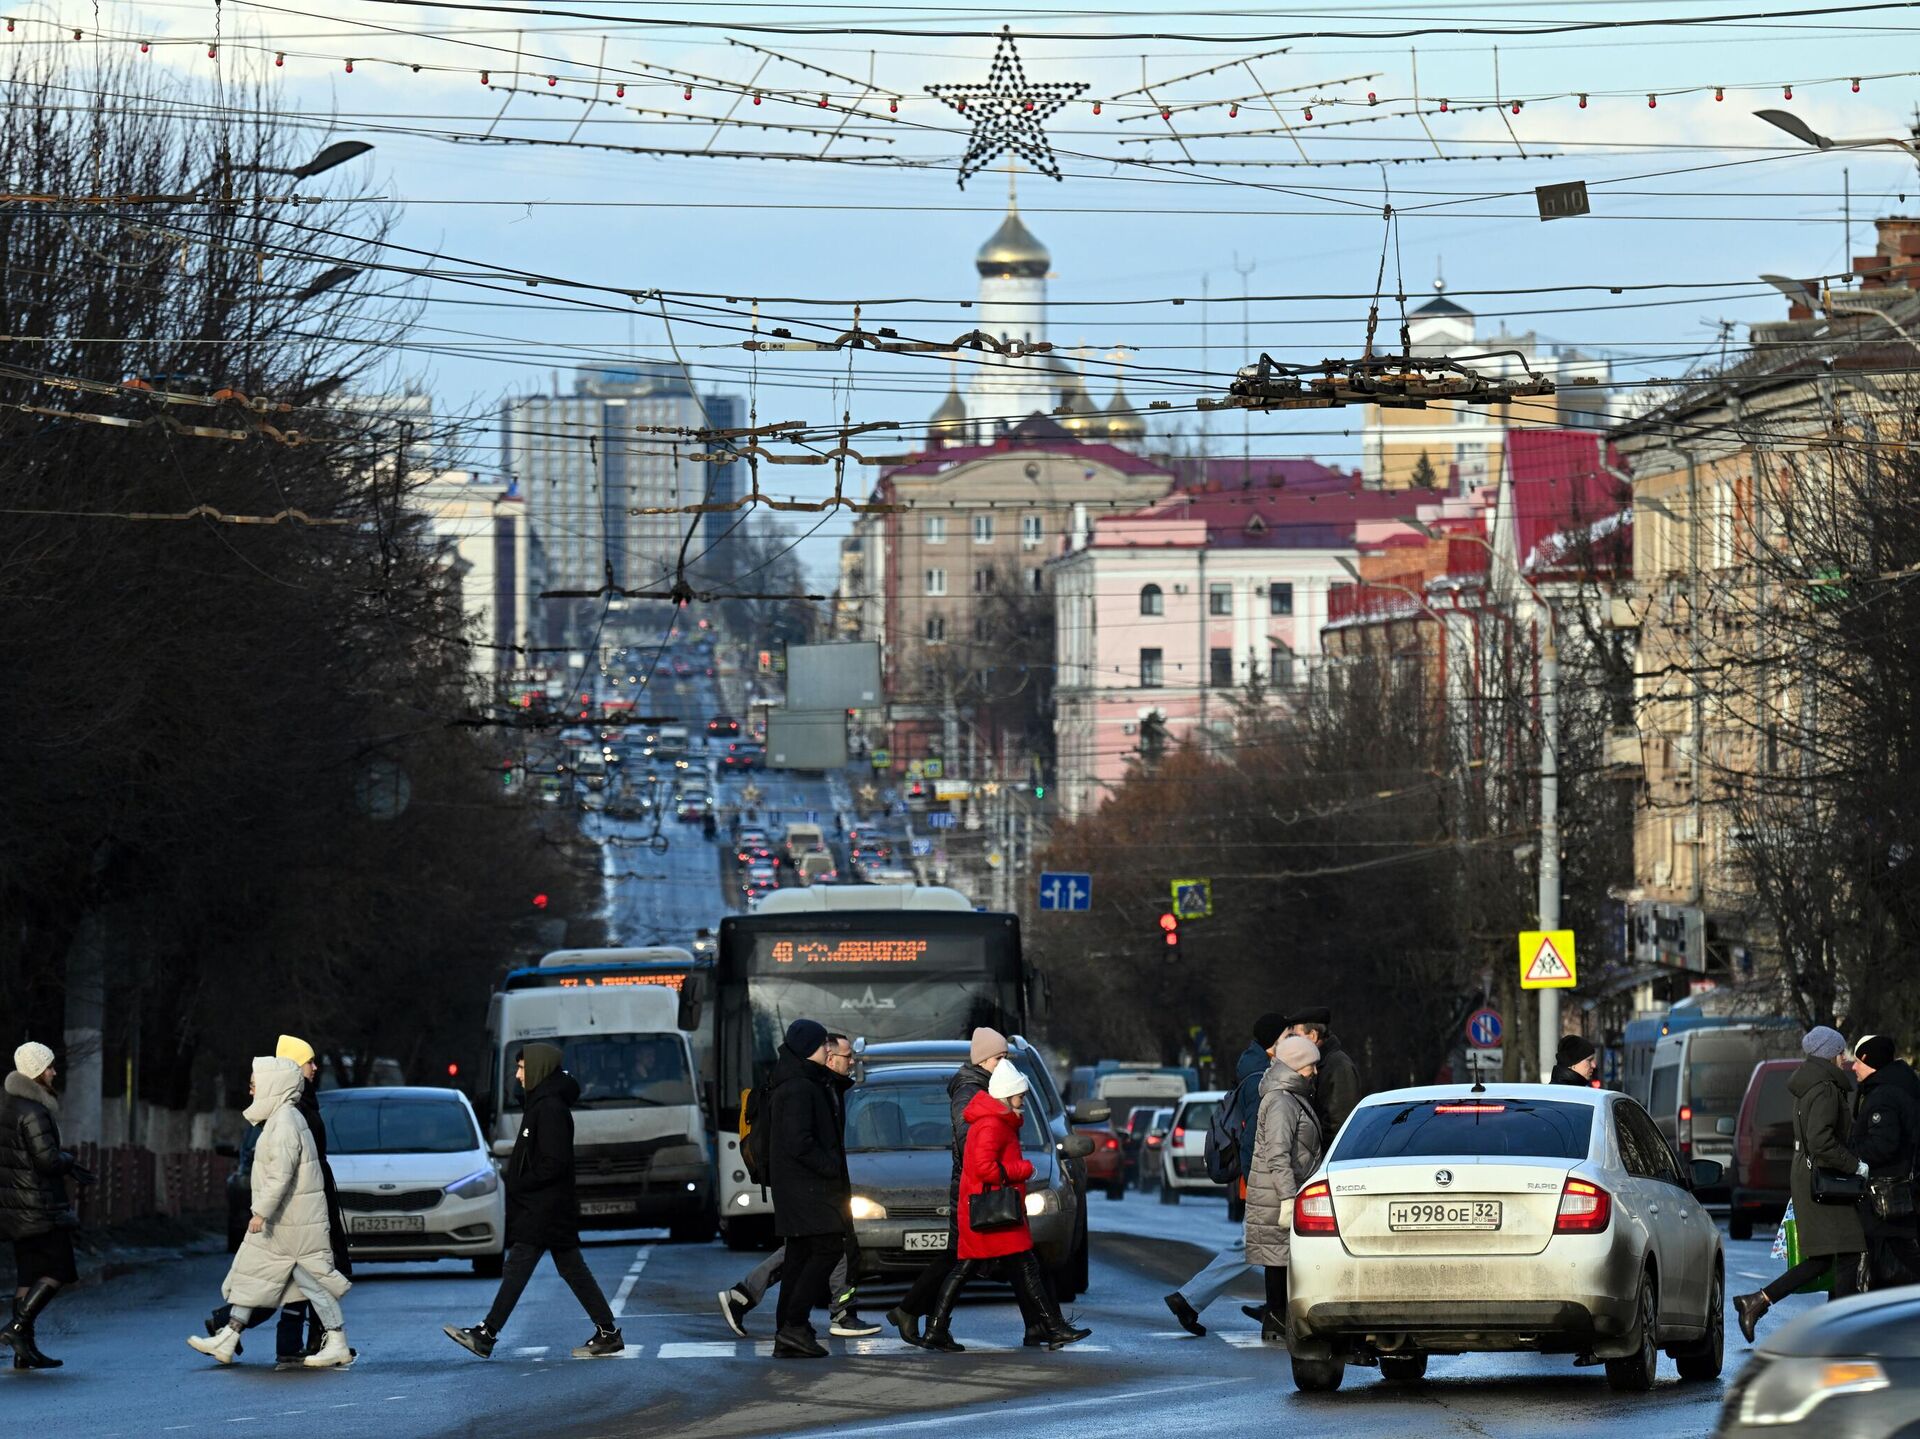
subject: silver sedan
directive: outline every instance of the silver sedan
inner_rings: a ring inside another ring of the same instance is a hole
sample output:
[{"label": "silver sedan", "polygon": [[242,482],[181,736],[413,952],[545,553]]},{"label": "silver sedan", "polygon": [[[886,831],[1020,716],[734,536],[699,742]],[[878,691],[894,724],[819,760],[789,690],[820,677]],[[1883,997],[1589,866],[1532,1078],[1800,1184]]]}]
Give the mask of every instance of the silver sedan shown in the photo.
[{"label": "silver sedan", "polygon": [[1626,1096],[1574,1086],[1520,1085],[1438,1085],[1372,1095],[1353,1112],[1320,1169],[1300,1191],[1293,1210],[1288,1315],[1294,1377],[1301,1390],[1336,1389],[1349,1362],[1378,1364],[1389,1381],[1413,1382],[1424,1376],[1429,1355],[1513,1350],[1576,1355],[1579,1365],[1602,1364],[1615,1390],[1650,1390],[1662,1349],[1675,1360],[1682,1379],[1711,1380],[1721,1372],[1725,1263],[1717,1229],[1691,1191],[1718,1182],[1720,1165],[1704,1160],[1683,1168],[1643,1109]]}]

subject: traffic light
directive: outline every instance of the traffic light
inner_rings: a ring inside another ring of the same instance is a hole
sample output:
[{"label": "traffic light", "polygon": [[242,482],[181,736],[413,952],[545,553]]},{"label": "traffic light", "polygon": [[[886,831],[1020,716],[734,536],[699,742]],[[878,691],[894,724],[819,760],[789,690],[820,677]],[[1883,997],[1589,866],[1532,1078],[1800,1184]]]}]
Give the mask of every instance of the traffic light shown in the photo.
[{"label": "traffic light", "polygon": [[1159,923],[1164,936],[1164,942],[1170,959],[1177,952],[1180,943],[1179,932],[1179,919],[1175,914],[1168,912],[1159,916]]},{"label": "traffic light", "polygon": [[1046,792],[1044,784],[1036,783],[1033,787],[1033,797],[1036,799],[1044,799]]},{"label": "traffic light", "polygon": [[533,896],[533,904],[536,909],[544,911],[548,907],[549,901],[549,895],[543,891]]},{"label": "traffic light", "polygon": [[454,1078],[458,1076],[459,1070],[459,1066],[457,1062],[449,1062],[447,1069],[448,1078]]}]

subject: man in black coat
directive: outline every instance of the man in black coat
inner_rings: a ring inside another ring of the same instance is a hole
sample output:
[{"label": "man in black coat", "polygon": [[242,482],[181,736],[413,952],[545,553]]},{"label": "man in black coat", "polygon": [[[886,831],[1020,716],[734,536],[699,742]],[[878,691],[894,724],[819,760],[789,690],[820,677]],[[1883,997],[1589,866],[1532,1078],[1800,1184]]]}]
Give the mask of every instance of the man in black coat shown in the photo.
[{"label": "man in black coat", "polygon": [[1364,1093],[1357,1065],[1330,1029],[1330,1009],[1325,1006],[1300,1010],[1290,1017],[1288,1032],[1308,1038],[1320,1051],[1319,1067],[1313,1083],[1313,1102],[1322,1122],[1323,1133],[1329,1146]]},{"label": "man in black coat", "polygon": [[840,1098],[852,1082],[828,1067],[830,1049],[826,1027],[813,1020],[799,1019],[790,1024],[769,1082],[768,1103],[770,1178],[777,1230],[786,1249],[778,1307],[774,1357],[819,1359],[829,1352],[815,1338],[807,1317],[815,1304],[826,1297],[831,1272],[845,1252],[849,1237],[851,1188],[840,1116]]},{"label": "man in black coat", "polygon": [[1555,1063],[1550,1076],[1550,1084],[1594,1088],[1593,1077],[1598,1067],[1599,1057],[1596,1047],[1582,1036],[1569,1034],[1562,1036],[1558,1044]]},{"label": "man in black coat", "polygon": [[449,1337],[482,1358],[488,1357],[542,1254],[551,1252],[555,1267],[596,1326],[592,1338],[571,1350],[574,1358],[612,1357],[624,1351],[624,1340],[608,1304],[580,1251],[575,1180],[574,1131],[571,1109],[580,1094],[579,1083],[562,1068],[563,1052],[551,1044],[531,1043],[524,1046],[515,1075],[525,1096],[521,1128],[505,1170],[507,1251],[501,1284],[486,1319],[471,1328],[443,1327]]},{"label": "man in black coat", "polygon": [[[1870,1179],[1912,1182],[1920,1146],[1920,1076],[1897,1055],[1890,1036],[1878,1035],[1865,1037],[1855,1048],[1852,1067],[1858,1086],[1849,1149],[1869,1166]],[[1920,1252],[1914,1216],[1893,1220],[1880,1219],[1869,1201],[1861,1203],[1861,1218],[1868,1248],[1870,1288],[1880,1288],[1920,1282]]]}]

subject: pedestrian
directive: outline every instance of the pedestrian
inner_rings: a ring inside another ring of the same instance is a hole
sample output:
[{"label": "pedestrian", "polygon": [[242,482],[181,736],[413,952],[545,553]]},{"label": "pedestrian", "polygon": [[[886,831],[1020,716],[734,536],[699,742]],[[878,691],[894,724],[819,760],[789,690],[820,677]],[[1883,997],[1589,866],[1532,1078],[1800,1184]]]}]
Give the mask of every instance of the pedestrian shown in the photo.
[{"label": "pedestrian", "polygon": [[[745,1317],[763,1301],[766,1291],[782,1278],[787,1250],[783,1244],[740,1280],[718,1294],[722,1315],[732,1332],[746,1338]],[[880,1332],[881,1326],[865,1320],[858,1314],[852,1264],[858,1256],[857,1241],[849,1227],[848,1243],[830,1276],[830,1334],[836,1337],[869,1337]],[[850,1081],[854,1055],[851,1041],[845,1034],[829,1034],[828,1068]],[[835,1098],[843,1141],[846,1121],[844,1096],[836,1093]]]},{"label": "pedestrian", "polygon": [[958,1208],[968,1122],[965,1114],[974,1097],[986,1092],[992,1073],[1009,1058],[1006,1037],[990,1027],[979,1027],[970,1036],[968,1062],[960,1067],[947,1084],[951,1127],[951,1160],[948,1231],[945,1245],[918,1273],[901,1302],[885,1316],[908,1345],[921,1345],[920,1321],[932,1312],[944,1282],[958,1262]]},{"label": "pedestrian", "polygon": [[1263,1342],[1286,1343],[1287,1272],[1290,1261],[1290,1232],[1294,1197],[1322,1161],[1325,1145],[1320,1119],[1311,1098],[1322,1055],[1316,1044],[1296,1032],[1281,1038],[1260,1087],[1260,1100],[1249,1178],[1245,1228],[1247,1260],[1263,1266],[1267,1301],[1261,1334]]},{"label": "pedestrian", "polygon": [[242,1331],[255,1311],[276,1309],[303,1295],[325,1326],[320,1349],[302,1358],[305,1368],[338,1367],[352,1362],[339,1301],[352,1285],[334,1266],[324,1184],[315,1139],[296,1103],[305,1083],[299,1064],[273,1055],[253,1060],[250,1102],[244,1117],[261,1127],[251,1169],[251,1218],[222,1289],[231,1307],[228,1322],[213,1335],[189,1335],[188,1345],[226,1365],[234,1360]]},{"label": "pedestrian", "polygon": [[[1034,1166],[1021,1155],[1020,1135],[1029,1082],[1014,1064],[1000,1064],[990,1075],[987,1092],[974,1095],[967,1108],[968,1131],[965,1145],[958,1212],[958,1261],[943,1281],[922,1346],[938,1352],[965,1352],[950,1333],[951,1316],[961,1290],[985,1264],[998,1260],[1000,1274],[1012,1285],[1028,1331],[1027,1345],[1055,1350],[1089,1337],[1091,1330],[1068,1325],[1046,1285],[1027,1221],[1025,1182],[1034,1175]],[[989,1226],[976,1211],[976,1203],[1008,1189],[1013,1195],[1004,1215]],[[1036,1346],[1031,1339],[1037,1327],[1042,1337]]]},{"label": "pedestrian", "polygon": [[1312,1042],[1321,1056],[1312,1101],[1319,1115],[1325,1141],[1330,1144],[1337,1135],[1364,1092],[1357,1065],[1330,1029],[1330,1010],[1326,1007],[1313,1007],[1296,1012],[1289,1021],[1289,1032]]},{"label": "pedestrian", "polygon": [[[1870,1193],[1859,1207],[1868,1254],[1867,1287],[1875,1289],[1920,1282],[1920,1254],[1913,1203],[1913,1179],[1920,1150],[1920,1077],[1896,1053],[1891,1036],[1869,1035],[1854,1047],[1852,1071],[1858,1084],[1849,1147],[1869,1169]],[[1881,1208],[1894,1211],[1883,1217]]]},{"label": "pedestrian", "polygon": [[1794,1100],[1792,1123],[1794,1155],[1789,1176],[1801,1259],[1757,1292],[1734,1297],[1740,1329],[1749,1344],[1754,1342],[1756,1324],[1772,1305],[1818,1277],[1831,1265],[1835,1276],[1830,1296],[1835,1300],[1858,1293],[1866,1242],[1858,1209],[1853,1204],[1817,1203],[1814,1197],[1815,1170],[1866,1177],[1869,1167],[1845,1145],[1849,1131],[1846,1042],[1841,1034],[1829,1026],[1815,1026],[1802,1037],[1803,1062],[1790,1078],[1788,1089]]},{"label": "pedestrian", "polygon": [[94,1176],[59,1146],[56,1054],[45,1044],[28,1040],[14,1051],[12,1070],[6,1076],[0,1102],[0,1235],[12,1243],[16,1275],[11,1321],[0,1332],[0,1339],[12,1350],[14,1369],[59,1368],[64,1362],[44,1354],[37,1345],[35,1323],[62,1286],[78,1282],[71,1232],[78,1223],[68,1203],[64,1181],[69,1175],[85,1184]]},{"label": "pedestrian", "polygon": [[524,1096],[520,1130],[504,1173],[506,1193],[506,1249],[502,1279],[486,1318],[467,1329],[445,1324],[443,1332],[478,1357],[488,1358],[543,1253],[551,1255],[554,1267],[595,1325],[591,1338],[571,1351],[574,1358],[604,1358],[622,1354],[625,1341],[604,1295],[581,1254],[575,1176],[574,1125],[571,1110],[581,1091],[577,1080],[563,1068],[563,1052],[556,1045],[535,1042],[525,1045],[516,1064],[516,1079]]},{"label": "pedestrian", "polygon": [[773,1356],[779,1358],[821,1358],[828,1354],[809,1324],[810,1312],[824,1293],[835,1265],[845,1256],[850,1220],[851,1185],[848,1173],[838,1098],[851,1083],[828,1066],[828,1031],[815,1020],[801,1018],[791,1023],[776,1058],[768,1096],[771,1183],[777,1231],[786,1243]]},{"label": "pedestrian", "polygon": [[[303,1082],[297,1106],[315,1142],[322,1175],[328,1215],[329,1239],[336,1269],[350,1279],[353,1273],[349,1243],[334,1176],[327,1155],[327,1135],[317,1096],[318,1069],[315,1050],[306,1040],[284,1033],[277,1038],[275,1055],[300,1066]],[[307,1355],[317,1353],[324,1341],[325,1327],[304,1297],[280,1307],[276,1335],[276,1367],[300,1366]],[[207,1335],[215,1338],[231,1319],[231,1305],[223,1304],[206,1321]],[[262,1308],[246,1324],[247,1329],[265,1323],[273,1312]],[[249,1130],[249,1150],[257,1141],[258,1127]],[[244,1352],[244,1344],[236,1344],[235,1355]]]},{"label": "pedestrian", "polygon": [[[1254,1024],[1252,1041],[1236,1063],[1236,1086],[1220,1103],[1235,1115],[1236,1190],[1244,1205],[1249,1164],[1256,1138],[1261,1085],[1287,1023],[1278,1012],[1262,1015]],[[1203,1337],[1207,1332],[1199,1317],[1212,1302],[1253,1268],[1246,1255],[1244,1212],[1241,1231],[1229,1245],[1216,1253],[1205,1267],[1163,1300],[1179,1323],[1188,1333]],[[1264,1305],[1255,1307],[1252,1315],[1264,1319]]]},{"label": "pedestrian", "polygon": [[1550,1076],[1550,1084],[1576,1086],[1586,1088],[1595,1087],[1594,1075],[1598,1067],[1599,1057],[1596,1047],[1582,1036],[1568,1034],[1562,1036],[1557,1047],[1555,1063]]}]

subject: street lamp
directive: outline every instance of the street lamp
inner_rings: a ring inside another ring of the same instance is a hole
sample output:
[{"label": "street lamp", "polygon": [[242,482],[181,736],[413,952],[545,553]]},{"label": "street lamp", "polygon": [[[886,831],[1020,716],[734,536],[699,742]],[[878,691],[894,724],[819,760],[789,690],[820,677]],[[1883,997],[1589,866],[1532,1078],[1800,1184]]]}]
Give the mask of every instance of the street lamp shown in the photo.
[{"label": "street lamp", "polygon": [[1777,109],[1766,109],[1753,112],[1756,117],[1772,125],[1805,144],[1823,151],[1834,149],[1850,149],[1889,146],[1899,149],[1910,157],[1920,160],[1920,147],[1909,140],[1896,137],[1876,137],[1853,140],[1837,140],[1814,131],[1807,123],[1794,113]]},{"label": "street lamp", "polygon": [[194,194],[203,191],[220,179],[237,174],[256,174],[284,176],[297,179],[311,178],[348,162],[372,150],[374,146],[369,142],[352,140],[336,142],[325,147],[301,165],[289,167],[248,164],[236,165],[223,161],[202,181],[194,187]]}]

